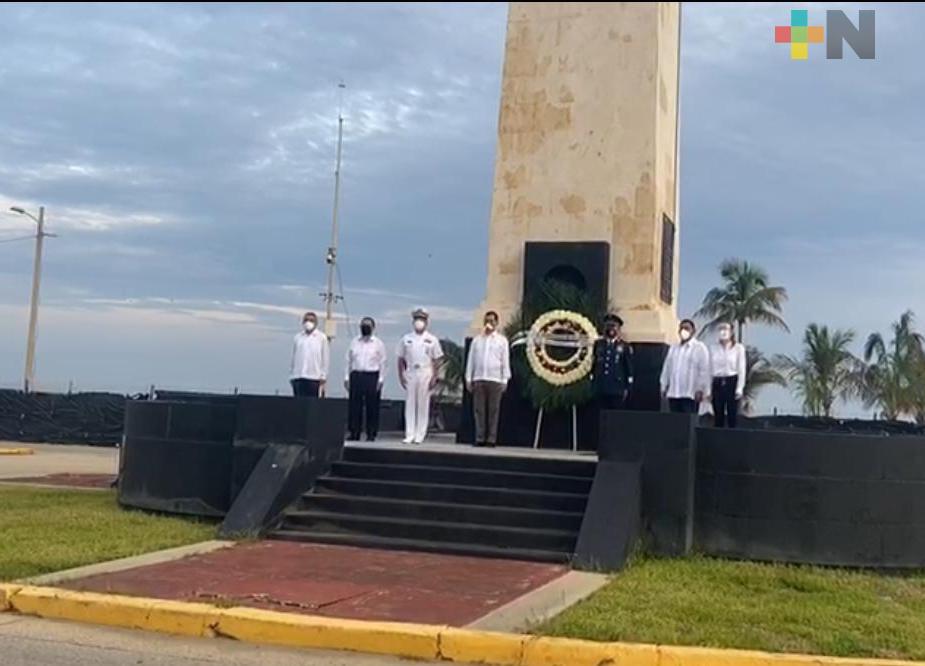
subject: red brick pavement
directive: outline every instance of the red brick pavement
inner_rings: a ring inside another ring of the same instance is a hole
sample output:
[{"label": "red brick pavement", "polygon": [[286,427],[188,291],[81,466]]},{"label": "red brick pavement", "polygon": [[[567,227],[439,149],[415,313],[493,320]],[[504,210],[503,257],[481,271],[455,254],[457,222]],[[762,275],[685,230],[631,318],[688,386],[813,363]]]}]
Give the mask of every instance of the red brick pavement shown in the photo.
[{"label": "red brick pavement", "polygon": [[59,473],[45,476],[33,477],[22,477],[2,480],[6,483],[40,484],[66,487],[87,488],[109,488],[116,477],[110,474],[81,474]]},{"label": "red brick pavement", "polygon": [[190,601],[208,601],[308,614],[359,619],[432,623],[464,626],[530,591],[563,575],[568,569],[564,566],[505,560],[272,541],[261,541],[167,563],[71,581],[64,586],[73,589]]}]

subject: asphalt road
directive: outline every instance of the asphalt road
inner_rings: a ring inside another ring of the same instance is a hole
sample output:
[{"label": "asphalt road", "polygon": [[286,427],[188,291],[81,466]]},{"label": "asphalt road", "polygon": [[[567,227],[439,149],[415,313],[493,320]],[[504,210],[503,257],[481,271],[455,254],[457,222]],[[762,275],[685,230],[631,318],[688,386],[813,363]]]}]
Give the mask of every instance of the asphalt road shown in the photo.
[{"label": "asphalt road", "polygon": [[59,473],[84,474],[116,474],[118,467],[118,451],[113,447],[93,447],[74,445],[56,445],[0,441],[0,447],[27,448],[34,450],[34,455],[4,456],[0,460],[0,478],[33,477]]},{"label": "asphalt road", "polygon": [[28,618],[12,615],[0,615],[0,664],[8,666],[207,666],[212,663],[227,666],[411,666],[425,662],[333,652],[281,649],[250,645],[224,639],[189,639],[142,632]]}]

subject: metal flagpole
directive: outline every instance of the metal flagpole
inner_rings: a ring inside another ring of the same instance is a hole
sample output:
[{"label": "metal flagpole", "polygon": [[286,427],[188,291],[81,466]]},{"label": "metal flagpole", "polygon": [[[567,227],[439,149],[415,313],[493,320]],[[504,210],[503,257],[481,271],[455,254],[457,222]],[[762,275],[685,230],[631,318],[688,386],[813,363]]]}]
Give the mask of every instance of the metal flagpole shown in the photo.
[{"label": "metal flagpole", "polygon": [[535,427],[535,434],[533,448],[538,450],[540,440],[543,417],[544,411],[541,406],[538,411],[536,424]]},{"label": "metal flagpole", "polygon": [[334,303],[342,297],[335,294],[334,289],[334,283],[336,272],[338,237],[338,223],[343,132],[343,91],[347,86],[342,82],[338,84],[339,90],[338,129],[335,174],[335,181],[331,241],[326,253],[326,262],[328,266],[327,291],[322,295],[325,302],[325,333],[329,339],[334,339],[336,331],[336,324],[333,313]]}]

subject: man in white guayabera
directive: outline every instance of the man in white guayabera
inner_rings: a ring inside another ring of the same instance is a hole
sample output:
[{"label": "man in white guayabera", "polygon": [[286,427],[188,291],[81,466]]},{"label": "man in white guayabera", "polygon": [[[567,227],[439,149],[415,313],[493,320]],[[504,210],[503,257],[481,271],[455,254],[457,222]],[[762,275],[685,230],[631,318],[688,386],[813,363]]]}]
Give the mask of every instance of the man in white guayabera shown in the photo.
[{"label": "man in white guayabera", "polygon": [[498,331],[499,315],[493,311],[487,311],[483,319],[483,331],[472,340],[466,364],[465,377],[466,386],[472,395],[475,426],[475,446],[496,446],[501,401],[511,376],[509,346],[507,338]]},{"label": "man in white guayabera", "polygon": [[671,412],[696,414],[701,402],[709,393],[710,371],[709,353],[706,346],[694,337],[696,326],[692,320],[686,318],[679,323],[679,342],[671,346],[664,362],[660,380],[662,394],[667,398]]},{"label": "man in white guayabera", "polygon": [[290,373],[290,381],[294,396],[320,397],[324,395],[329,363],[329,342],[327,336],[317,328],[317,315],[313,312],[306,312],[302,319],[302,330],[295,336],[294,341]]}]

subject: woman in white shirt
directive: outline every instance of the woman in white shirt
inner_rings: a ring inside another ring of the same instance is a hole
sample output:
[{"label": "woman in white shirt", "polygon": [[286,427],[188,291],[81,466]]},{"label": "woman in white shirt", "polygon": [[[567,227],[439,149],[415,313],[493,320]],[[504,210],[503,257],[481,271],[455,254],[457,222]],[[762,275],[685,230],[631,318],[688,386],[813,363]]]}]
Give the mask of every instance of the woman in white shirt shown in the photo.
[{"label": "woman in white shirt", "polygon": [[746,351],[744,345],[736,341],[731,323],[723,323],[718,326],[719,342],[710,347],[710,363],[712,379],[712,403],[716,427],[736,427],[739,402],[743,396],[746,378]]}]

